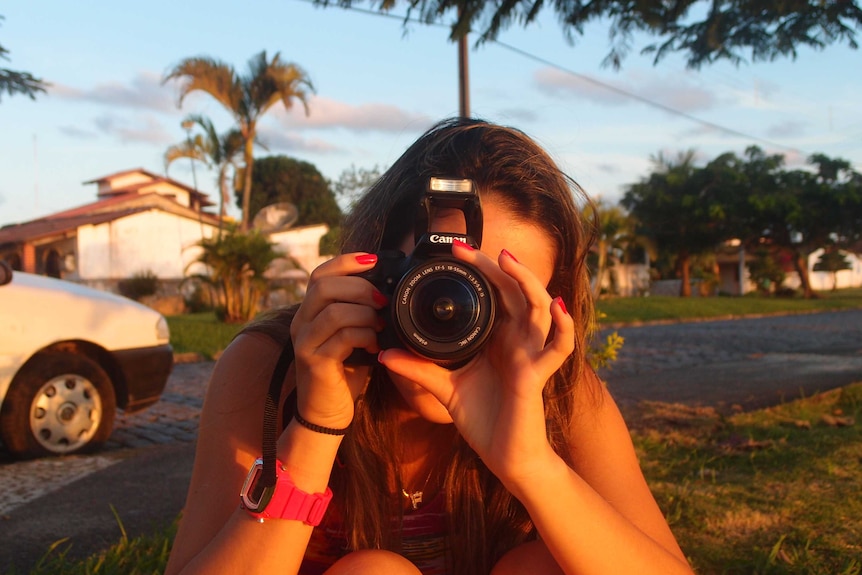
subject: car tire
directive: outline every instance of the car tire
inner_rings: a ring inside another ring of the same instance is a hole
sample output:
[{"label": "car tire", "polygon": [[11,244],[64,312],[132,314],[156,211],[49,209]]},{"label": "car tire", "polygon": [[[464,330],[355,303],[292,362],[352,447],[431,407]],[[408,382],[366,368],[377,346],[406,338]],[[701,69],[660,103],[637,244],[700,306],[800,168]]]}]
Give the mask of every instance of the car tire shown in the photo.
[{"label": "car tire", "polygon": [[116,398],[110,378],[98,364],[86,357],[70,353],[53,352],[38,355],[21,369],[12,382],[0,408],[0,439],[12,455],[23,458],[30,458],[48,455],[65,455],[92,451],[100,447],[111,435],[116,409]]}]

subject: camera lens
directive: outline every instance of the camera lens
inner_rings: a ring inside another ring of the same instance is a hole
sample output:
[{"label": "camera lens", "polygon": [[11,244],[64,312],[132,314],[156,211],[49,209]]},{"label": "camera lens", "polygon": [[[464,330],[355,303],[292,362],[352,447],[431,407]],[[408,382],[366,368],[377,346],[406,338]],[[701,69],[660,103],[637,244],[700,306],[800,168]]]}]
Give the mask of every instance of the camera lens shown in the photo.
[{"label": "camera lens", "polygon": [[393,301],[394,329],[404,346],[420,355],[433,360],[439,364],[449,366],[462,364],[478,352],[491,332],[495,313],[493,290],[489,282],[478,270],[461,261],[439,258],[423,262],[405,273],[395,290]]},{"label": "camera lens", "polygon": [[411,303],[410,309],[414,325],[422,333],[439,341],[459,339],[468,331],[475,320],[478,310],[475,292],[466,285],[463,280],[450,274],[422,282],[415,291]]}]

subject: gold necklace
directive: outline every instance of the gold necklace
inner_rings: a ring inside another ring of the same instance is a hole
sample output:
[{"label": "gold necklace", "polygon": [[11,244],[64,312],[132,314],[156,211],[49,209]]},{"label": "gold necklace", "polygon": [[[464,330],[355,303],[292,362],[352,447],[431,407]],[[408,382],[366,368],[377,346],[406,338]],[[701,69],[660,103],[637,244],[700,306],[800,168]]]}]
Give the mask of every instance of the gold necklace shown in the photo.
[{"label": "gold necklace", "polygon": [[422,489],[417,491],[409,492],[402,487],[401,492],[404,497],[409,500],[414,511],[418,509],[419,504],[423,503],[423,495],[433,473],[433,466],[422,486]]}]

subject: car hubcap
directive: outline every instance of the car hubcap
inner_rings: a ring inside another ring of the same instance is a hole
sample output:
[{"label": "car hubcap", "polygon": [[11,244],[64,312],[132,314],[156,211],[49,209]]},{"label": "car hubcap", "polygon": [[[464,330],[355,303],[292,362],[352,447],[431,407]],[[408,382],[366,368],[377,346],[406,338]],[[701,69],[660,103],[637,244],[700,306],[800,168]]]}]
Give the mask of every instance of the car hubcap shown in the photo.
[{"label": "car hubcap", "polygon": [[63,453],[73,451],[88,443],[98,429],[102,414],[102,408],[100,396],[94,385],[86,378],[72,373],[53,378],[42,386],[33,401],[30,419],[31,429],[36,440],[46,449],[54,453]]}]

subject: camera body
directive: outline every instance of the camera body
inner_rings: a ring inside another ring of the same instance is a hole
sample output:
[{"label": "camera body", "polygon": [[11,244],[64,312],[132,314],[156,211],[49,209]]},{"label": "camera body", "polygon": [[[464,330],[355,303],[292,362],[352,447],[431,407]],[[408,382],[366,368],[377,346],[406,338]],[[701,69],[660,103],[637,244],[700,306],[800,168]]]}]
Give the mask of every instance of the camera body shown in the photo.
[{"label": "camera body", "polygon": [[[373,269],[358,275],[365,278],[390,299],[389,305],[380,311],[386,324],[378,336],[380,349],[404,348],[450,369],[466,364],[482,348],[492,330],[496,309],[493,286],[475,267],[453,258],[450,245],[457,239],[477,249],[481,245],[483,223],[480,200],[470,179],[431,178],[414,220],[415,250],[408,256],[396,249],[378,252],[378,261]],[[464,215],[466,234],[429,229],[438,209],[459,209]],[[349,364],[373,364],[375,357],[358,348],[348,359]]]}]

